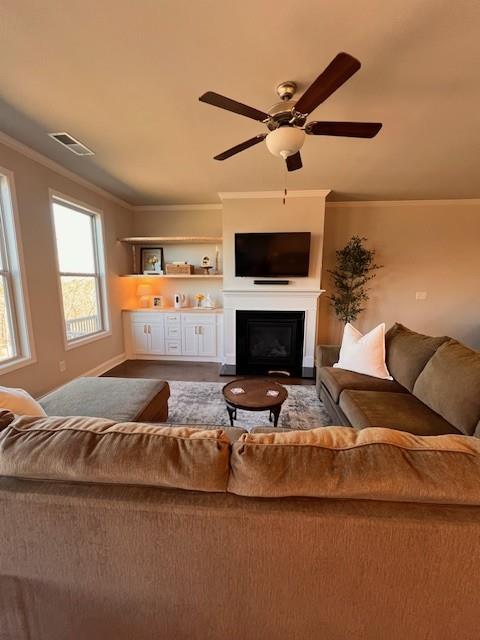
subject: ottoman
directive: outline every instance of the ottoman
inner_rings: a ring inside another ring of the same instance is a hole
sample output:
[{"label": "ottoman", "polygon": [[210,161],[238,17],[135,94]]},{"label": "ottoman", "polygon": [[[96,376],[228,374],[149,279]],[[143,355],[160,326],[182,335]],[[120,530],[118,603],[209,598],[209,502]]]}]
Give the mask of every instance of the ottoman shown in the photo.
[{"label": "ottoman", "polygon": [[167,382],[153,379],[137,379],[106,377],[83,377],[74,380],[53,392],[42,397],[39,402],[48,416],[86,416],[104,418],[119,422],[165,422],[168,417],[168,399],[170,395],[170,389]]}]

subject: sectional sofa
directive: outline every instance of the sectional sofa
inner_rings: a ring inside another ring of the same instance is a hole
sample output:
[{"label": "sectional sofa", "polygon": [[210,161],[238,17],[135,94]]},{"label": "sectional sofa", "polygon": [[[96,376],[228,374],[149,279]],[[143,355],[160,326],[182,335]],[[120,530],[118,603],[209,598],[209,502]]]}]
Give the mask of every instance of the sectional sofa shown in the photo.
[{"label": "sectional sofa", "polygon": [[359,429],[376,426],[402,430],[419,435],[459,434],[480,436],[480,354],[448,337],[431,337],[417,333],[397,323],[386,333],[386,363],[393,380],[380,379],[332,367],[338,360],[339,346],[317,346],[317,391],[330,414],[333,423],[354,427]]},{"label": "sectional sofa", "polygon": [[16,418],[4,411],[0,413],[0,640],[155,640],[255,640],[338,640],[367,638],[371,640],[477,639],[479,618],[480,562],[480,439],[462,436],[419,437],[389,429],[322,428],[303,432],[238,434],[238,430],[173,428],[84,417]]}]

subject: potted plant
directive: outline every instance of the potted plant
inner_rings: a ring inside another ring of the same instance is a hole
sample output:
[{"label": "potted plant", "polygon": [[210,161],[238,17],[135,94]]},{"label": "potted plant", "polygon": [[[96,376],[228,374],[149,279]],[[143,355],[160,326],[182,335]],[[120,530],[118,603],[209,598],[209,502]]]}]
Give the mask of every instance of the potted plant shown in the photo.
[{"label": "potted plant", "polygon": [[375,250],[367,249],[364,244],[368,239],[354,235],[342,249],[336,251],[336,267],[332,270],[328,270],[334,280],[335,291],[330,297],[331,303],[338,318],[344,323],[353,322],[364,309],[369,297],[367,291],[367,283],[376,276],[375,271],[383,267],[375,263]]}]

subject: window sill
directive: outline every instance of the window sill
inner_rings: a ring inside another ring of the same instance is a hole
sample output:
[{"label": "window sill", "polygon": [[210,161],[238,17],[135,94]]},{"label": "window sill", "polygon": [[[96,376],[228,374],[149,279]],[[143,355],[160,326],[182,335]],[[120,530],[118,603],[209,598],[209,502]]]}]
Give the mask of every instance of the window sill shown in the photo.
[{"label": "window sill", "polygon": [[6,364],[0,364],[0,376],[14,371],[24,367],[29,366],[37,362],[36,358],[28,356],[30,357],[20,357],[5,363]]},{"label": "window sill", "polygon": [[105,338],[110,337],[112,334],[111,330],[107,330],[86,336],[85,337],[69,341],[65,338],[65,348],[67,351],[75,348],[83,346],[95,341]]}]

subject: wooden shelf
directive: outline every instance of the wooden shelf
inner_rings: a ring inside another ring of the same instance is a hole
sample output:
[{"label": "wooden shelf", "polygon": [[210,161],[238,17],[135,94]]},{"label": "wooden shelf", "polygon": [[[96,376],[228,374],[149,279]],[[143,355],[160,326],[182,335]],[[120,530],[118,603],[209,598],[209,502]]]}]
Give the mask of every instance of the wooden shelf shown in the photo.
[{"label": "wooden shelf", "polygon": [[199,274],[172,274],[168,275],[166,274],[162,275],[128,274],[124,274],[119,277],[144,278],[153,280],[160,279],[223,279],[223,274],[213,274],[209,275]]},{"label": "wooden shelf", "polygon": [[119,239],[120,242],[138,245],[156,245],[179,244],[221,244],[224,239],[220,236],[184,236],[180,237],[166,236],[153,237],[149,236],[150,237],[128,237]]}]

